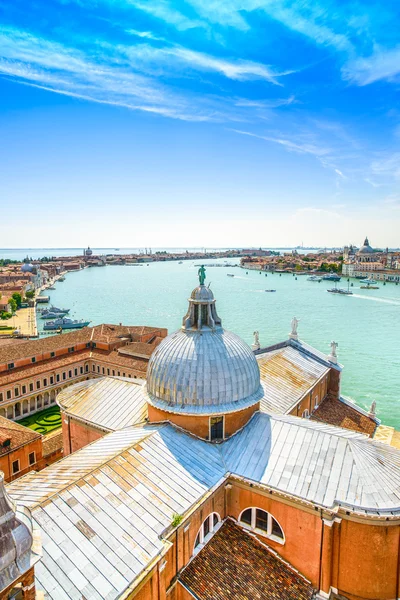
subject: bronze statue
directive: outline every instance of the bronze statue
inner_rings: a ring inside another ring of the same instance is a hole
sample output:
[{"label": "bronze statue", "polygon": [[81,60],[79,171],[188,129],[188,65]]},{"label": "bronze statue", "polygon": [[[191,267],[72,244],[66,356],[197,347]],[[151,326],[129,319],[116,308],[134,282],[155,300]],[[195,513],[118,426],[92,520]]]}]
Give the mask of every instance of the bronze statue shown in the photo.
[{"label": "bronze statue", "polygon": [[202,265],[198,270],[199,281],[200,285],[204,285],[204,284],[206,277],[206,273],[204,265]]}]

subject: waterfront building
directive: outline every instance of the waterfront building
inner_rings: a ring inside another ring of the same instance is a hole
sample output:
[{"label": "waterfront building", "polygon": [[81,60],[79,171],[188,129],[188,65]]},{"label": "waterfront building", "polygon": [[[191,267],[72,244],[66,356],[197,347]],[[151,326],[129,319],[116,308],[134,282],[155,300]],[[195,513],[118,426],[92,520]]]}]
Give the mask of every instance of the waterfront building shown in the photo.
[{"label": "waterfront building", "polygon": [[[227,599],[300,600],[308,599],[391,600],[399,597],[400,497],[400,452],[356,431],[293,415],[314,406],[314,415],[329,401],[334,413],[343,403],[340,398],[340,372],[334,342],[327,357],[299,340],[295,318],[288,341],[254,353],[238,336],[223,329],[211,290],[201,284],[192,292],[181,329],[160,342],[150,358],[145,386],[122,378],[106,378],[83,382],[59,395],[63,414],[102,432],[98,439],[37,474],[30,473],[7,486],[7,493],[32,529],[41,532],[42,559],[34,565],[36,590],[50,600],[79,599],[193,600]],[[25,573],[17,572],[16,577],[27,575],[33,567],[27,560]],[[11,511],[0,504],[1,516]],[[36,557],[27,543],[25,551]]]},{"label": "waterfront building", "polygon": [[342,275],[346,277],[354,277],[361,278],[370,276],[373,272],[373,277],[380,281],[400,283],[400,271],[398,268],[400,262],[397,262],[397,253],[391,253],[387,248],[384,252],[375,250],[370,246],[368,238],[365,238],[363,246],[357,251],[351,246],[345,247],[343,255]]},{"label": "waterfront building", "polygon": [[145,378],[150,353],[167,334],[167,329],[153,327],[110,325],[106,324],[36,340],[32,340],[13,345],[0,346],[0,416],[17,420],[55,404],[57,394],[66,387],[78,381],[104,376],[118,376],[135,379]]}]

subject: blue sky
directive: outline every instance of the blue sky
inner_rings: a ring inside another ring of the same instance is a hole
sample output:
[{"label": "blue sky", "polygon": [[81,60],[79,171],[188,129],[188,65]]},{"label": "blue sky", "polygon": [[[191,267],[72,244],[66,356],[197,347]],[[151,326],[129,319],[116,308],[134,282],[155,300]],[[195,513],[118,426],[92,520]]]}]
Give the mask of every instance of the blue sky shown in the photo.
[{"label": "blue sky", "polygon": [[0,222],[0,246],[162,246],[321,245],[361,244],[366,234],[374,246],[399,246],[400,206],[400,18],[397,2],[318,2],[314,0],[52,0],[3,0],[0,7],[0,188],[3,210]]}]

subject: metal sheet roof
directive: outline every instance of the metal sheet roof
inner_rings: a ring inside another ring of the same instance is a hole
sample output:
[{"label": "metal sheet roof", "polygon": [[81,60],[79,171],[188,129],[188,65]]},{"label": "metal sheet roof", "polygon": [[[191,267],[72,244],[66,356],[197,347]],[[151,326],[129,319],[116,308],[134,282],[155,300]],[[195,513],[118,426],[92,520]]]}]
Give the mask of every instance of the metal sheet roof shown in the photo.
[{"label": "metal sheet roof", "polygon": [[256,413],[247,425],[230,439],[218,445],[207,443],[166,424],[138,426],[114,432],[36,474],[30,473],[7,486],[9,494],[21,504],[30,508],[33,520],[42,530],[43,558],[36,568],[37,588],[45,591],[47,598],[55,600],[116,599],[166,547],[162,532],[170,526],[174,512],[183,515],[229,474],[263,485],[328,508],[338,504],[357,512],[388,515],[400,513],[400,451],[370,440],[362,434],[291,416],[270,416],[264,413]]},{"label": "metal sheet roof", "polygon": [[143,385],[126,378],[103,377],[99,379],[84,381],[68,387],[58,395],[57,402],[64,411],[78,418],[97,425],[107,430],[112,431],[144,422],[147,416],[147,404],[143,390]]},{"label": "metal sheet roof", "polygon": [[400,512],[400,453],[394,449],[370,440],[363,434],[291,416],[272,417],[262,413],[256,413],[251,421],[240,433],[221,445],[223,457],[229,471],[244,478],[276,489],[327,508],[342,505],[360,513],[380,513],[391,514]]},{"label": "metal sheet roof", "polygon": [[300,346],[289,345],[284,347],[260,354],[256,357],[259,365],[261,381],[264,391],[264,396],[261,402],[261,408],[266,412],[271,413],[286,414],[315,384],[319,379],[329,372],[330,367],[309,354],[302,351]]},{"label": "metal sheet roof", "polygon": [[[31,507],[32,517],[42,530],[43,558],[36,568],[37,589],[45,591],[46,597],[57,600],[72,599],[116,599],[166,547],[161,533],[171,524],[174,513],[182,514],[201,499],[223,477],[225,472],[218,449],[174,429],[168,425],[154,427],[150,426],[115,432],[34,476],[23,478],[8,490],[12,497]],[[104,443],[108,440],[109,449],[108,462],[103,458]],[[118,446],[120,454],[114,456]]]}]

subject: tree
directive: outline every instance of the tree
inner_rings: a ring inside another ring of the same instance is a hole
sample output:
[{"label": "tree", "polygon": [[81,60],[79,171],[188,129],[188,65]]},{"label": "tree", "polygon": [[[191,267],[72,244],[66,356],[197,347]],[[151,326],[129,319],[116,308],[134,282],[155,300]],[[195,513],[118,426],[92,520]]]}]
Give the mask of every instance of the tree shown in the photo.
[{"label": "tree", "polygon": [[35,295],[35,290],[29,290],[31,291],[27,291],[25,295],[27,299],[33,299]]},{"label": "tree", "polygon": [[16,292],[12,294],[12,299],[14,299],[16,303],[18,309],[19,308],[21,307],[22,300],[22,297],[20,293],[18,292]]},{"label": "tree", "polygon": [[3,310],[0,314],[0,319],[4,320],[8,319],[12,317],[12,314],[8,312],[4,311]]},{"label": "tree", "polygon": [[9,303],[10,308],[13,314],[17,309],[17,303],[15,299],[14,298],[10,298]]}]

